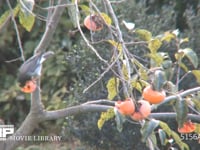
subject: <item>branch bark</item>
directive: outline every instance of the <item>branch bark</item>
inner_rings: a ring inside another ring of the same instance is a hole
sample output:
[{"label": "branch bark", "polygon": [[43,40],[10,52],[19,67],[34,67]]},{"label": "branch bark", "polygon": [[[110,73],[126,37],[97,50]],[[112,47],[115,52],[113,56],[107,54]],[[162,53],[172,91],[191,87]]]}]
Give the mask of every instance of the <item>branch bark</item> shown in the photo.
[{"label": "branch bark", "polygon": [[[36,90],[32,95],[31,93],[31,106],[30,111],[26,118],[20,127],[13,135],[14,136],[26,136],[30,135],[35,128],[35,126],[37,126],[39,122],[44,119],[42,115],[44,111],[43,105],[41,101],[41,98],[39,85],[40,81],[38,79],[38,86]],[[58,3],[58,7],[57,5],[53,13],[53,14],[50,19],[40,42],[36,48],[34,52],[35,53],[42,51],[45,51],[53,37],[53,35],[55,31],[61,16],[65,8],[61,5],[67,2],[63,0],[59,0]],[[0,143],[0,149],[5,150],[11,150],[15,148],[23,142],[24,141],[14,141],[9,139],[6,141],[4,141]]]},{"label": "branch bark", "polygon": [[53,37],[53,35],[55,31],[61,16],[65,8],[64,6],[63,8],[63,4],[67,3],[66,2],[65,0],[59,0],[58,3],[58,4],[55,9],[52,16],[51,17],[48,21],[48,23],[45,31],[40,42],[36,48],[35,51],[35,53],[42,51],[46,51],[45,50],[48,46]]},{"label": "branch bark", "polygon": [[196,88],[189,89],[180,93],[166,97],[164,101],[159,104],[152,106],[151,110],[153,110],[157,108],[157,107],[161,107],[160,106],[170,102],[170,101],[178,98],[178,96],[184,97],[190,94],[195,92],[200,91],[200,87],[194,87]]},{"label": "branch bark", "polygon": [[[32,97],[35,102],[32,102],[31,110],[25,120],[20,127],[15,133],[13,136],[29,136],[38,124],[44,121],[49,120],[53,120],[66,117],[69,116],[91,112],[102,112],[107,110],[108,109],[113,108],[114,104],[108,100],[105,99],[101,100],[90,101],[80,105],[70,107],[63,109],[52,111],[46,111],[46,110],[42,108],[44,107],[36,108],[36,106],[40,106],[41,101],[39,101],[40,97],[40,92],[39,88],[33,93]],[[160,113],[151,113],[150,118],[153,118],[163,120],[171,118],[171,119],[175,119],[176,117],[176,113],[174,112],[168,112],[162,113],[158,112]],[[8,150],[12,150],[13,149],[22,143],[24,141],[13,141],[8,139],[8,140],[2,143],[0,143],[0,149]],[[187,96],[187,95],[200,90],[200,87],[197,87],[178,94],[181,96]],[[196,122],[200,123],[200,116],[195,114],[188,114],[187,117],[193,121]],[[175,96],[170,96],[165,100],[168,102],[173,99],[177,97]]]},{"label": "branch bark", "polygon": [[[101,112],[105,111],[110,108],[114,108],[112,106],[108,106],[95,104],[84,104],[86,105],[81,105],[70,107],[63,109],[53,111],[49,111],[37,109],[33,111],[30,111],[30,112],[18,130],[10,137],[4,142],[1,142],[0,145],[0,149],[5,150],[12,150],[24,142],[26,141],[14,141],[13,142],[12,137],[23,136],[27,136],[31,135],[31,134],[37,125],[42,122],[48,120],[53,120],[66,117],[84,113],[93,112]],[[37,93],[36,91],[35,93]],[[33,110],[32,108],[31,110]]]}]

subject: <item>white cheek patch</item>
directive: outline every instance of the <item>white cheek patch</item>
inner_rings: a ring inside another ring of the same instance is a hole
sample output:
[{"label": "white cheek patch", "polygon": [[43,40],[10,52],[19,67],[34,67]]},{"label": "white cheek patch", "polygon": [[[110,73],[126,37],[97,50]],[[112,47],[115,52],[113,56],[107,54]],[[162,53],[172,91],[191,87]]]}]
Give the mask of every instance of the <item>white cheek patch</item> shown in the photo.
[{"label": "white cheek patch", "polygon": [[40,62],[41,65],[45,60],[46,60],[42,55]]},{"label": "white cheek patch", "polygon": [[38,76],[42,75],[41,74],[42,66],[41,65],[35,69],[34,74],[36,74]]}]

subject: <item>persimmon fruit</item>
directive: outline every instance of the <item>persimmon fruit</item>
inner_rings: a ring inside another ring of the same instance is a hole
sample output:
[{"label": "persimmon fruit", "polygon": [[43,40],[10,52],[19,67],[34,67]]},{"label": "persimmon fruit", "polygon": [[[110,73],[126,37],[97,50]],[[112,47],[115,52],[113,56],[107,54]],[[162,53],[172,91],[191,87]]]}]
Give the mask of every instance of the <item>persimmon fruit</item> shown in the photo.
[{"label": "persimmon fruit", "polygon": [[132,115],[135,111],[135,105],[132,99],[130,98],[128,98],[124,101],[119,101],[115,102],[115,106],[120,113],[124,115]]},{"label": "persimmon fruit", "polygon": [[138,107],[136,111],[131,115],[131,118],[136,121],[139,121],[144,119],[148,117],[151,113],[151,106],[149,102],[144,100],[140,100],[136,103],[138,103],[137,105]]},{"label": "persimmon fruit", "polygon": [[35,91],[37,87],[36,82],[37,81],[29,80],[31,81],[27,81],[24,87],[21,88],[21,91],[25,93],[31,93]]},{"label": "persimmon fruit", "polygon": [[164,90],[158,91],[155,90],[151,87],[153,86],[148,86],[146,87],[145,87],[142,93],[142,95],[143,99],[147,101],[152,104],[156,104],[160,103],[165,99],[166,95],[166,94]]},{"label": "persimmon fruit", "polygon": [[86,28],[92,31],[98,31],[102,29],[103,28],[103,24],[101,20],[103,20],[99,17],[101,16],[95,15],[94,14],[92,15],[85,16],[87,17],[84,19],[84,24]]},{"label": "persimmon fruit", "polygon": [[187,121],[183,124],[183,127],[179,128],[178,127],[178,132],[181,133],[186,134],[184,133],[189,133],[193,132],[196,128],[196,127],[195,123],[194,123],[189,120]]}]

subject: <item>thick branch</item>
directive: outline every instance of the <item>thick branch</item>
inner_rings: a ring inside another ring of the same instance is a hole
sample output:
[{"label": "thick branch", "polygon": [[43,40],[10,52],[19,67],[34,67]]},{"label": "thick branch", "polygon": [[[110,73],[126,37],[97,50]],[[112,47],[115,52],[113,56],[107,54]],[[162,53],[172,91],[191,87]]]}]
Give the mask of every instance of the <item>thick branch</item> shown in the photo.
[{"label": "thick branch", "polygon": [[[38,87],[36,91],[31,95],[31,106],[29,115],[26,118],[20,127],[13,135],[14,136],[26,136],[31,135],[32,132],[41,120],[40,119],[44,116],[41,115],[44,110],[43,111],[43,106],[41,100],[39,84],[39,79],[38,82]],[[56,6],[55,10],[48,24],[44,34],[40,42],[35,50],[35,54],[36,53],[40,51],[44,51],[47,47],[52,39],[54,33],[56,29],[58,23],[63,12],[65,8],[66,7],[59,7],[63,4],[67,2],[63,0],[59,0],[58,3],[59,6],[58,6]],[[12,141],[6,140],[8,141],[2,142],[0,144],[0,148],[3,149],[7,150],[11,150],[15,148],[23,142],[24,141]]]},{"label": "thick branch", "polygon": [[[66,117],[69,116],[91,112],[101,112],[105,111],[110,108],[113,108],[113,106],[103,105],[101,105],[102,101],[103,103],[107,103],[107,101],[105,100],[100,100],[98,101],[93,101],[82,104],[83,105],[74,106],[63,109],[52,111],[46,111],[44,110],[36,112],[34,111],[30,112],[21,126],[13,136],[26,136],[31,135],[31,134],[34,129],[38,124],[39,123],[48,120],[53,120]],[[158,112],[160,113],[152,113],[150,116],[150,118],[160,119],[161,120],[170,119],[175,119],[176,117],[176,113],[172,112],[162,113]],[[0,144],[0,148],[2,149],[11,150],[13,149],[21,143],[24,141],[11,141],[7,140],[3,146],[1,142]],[[200,124],[200,116],[198,115],[192,114],[188,114],[188,119],[190,119],[195,122],[199,122]],[[198,90],[198,88],[193,88],[195,89],[188,90],[184,92],[180,93],[180,95],[185,96],[191,92]],[[172,98],[175,98],[171,96],[169,96]],[[113,105],[112,102],[111,105]],[[1,147],[4,146],[3,148]]]},{"label": "thick branch", "polygon": [[166,99],[161,103],[157,105],[154,105],[152,108],[152,110],[156,109],[157,107],[161,107],[160,106],[170,102],[172,100],[177,99],[178,96],[184,97],[195,92],[200,91],[200,87],[196,87],[196,88],[189,89],[180,93],[170,96],[166,97]]},{"label": "thick branch", "polygon": [[[110,108],[114,108],[111,106],[102,105],[92,104],[84,104],[82,105],[74,106],[63,109],[52,111],[47,111],[34,108],[38,111],[36,111],[32,108],[30,112],[20,127],[12,136],[16,136],[14,137],[21,136],[26,136],[31,135],[31,134],[35,128],[39,123],[44,121],[47,120],[53,120],[66,117],[69,116],[91,112],[101,112],[105,111]],[[12,150],[25,141],[14,141],[9,139],[13,139],[10,137],[7,141],[0,143],[0,149],[8,150]],[[33,96],[38,96],[38,91],[37,91],[35,92],[34,92]],[[37,101],[36,103],[40,101],[36,100]],[[38,105],[33,105],[36,106]]]},{"label": "thick branch", "polygon": [[5,150],[12,150],[25,141],[20,141],[12,140],[12,138],[13,137],[22,136],[26,136],[31,135],[31,134],[35,128],[38,124],[40,120],[38,117],[39,117],[39,113],[38,115],[29,113],[28,115],[20,127],[12,136],[12,137],[9,137],[5,142],[6,143],[0,143],[0,149]]},{"label": "thick branch", "polygon": [[31,104],[30,113],[37,113],[35,114],[39,113],[42,113],[44,109],[43,102],[42,104],[40,90],[40,84],[38,80],[37,86],[38,85],[37,89],[31,94]]},{"label": "thick branch", "polygon": [[114,108],[111,106],[100,105],[94,104],[90,104],[88,105],[80,105],[67,108],[59,110],[51,111],[45,111],[43,115],[44,115],[43,118],[45,120],[52,120],[61,118],[69,116],[91,112],[101,112],[105,111],[110,108]]},{"label": "thick branch", "polygon": [[[176,115],[177,116],[175,112],[174,113],[172,112],[166,112],[162,113],[158,112],[160,113],[151,113],[150,118],[153,118],[161,120],[172,119],[176,119]],[[200,116],[195,114],[189,114],[188,113],[187,118],[193,121],[194,122],[200,123]]]}]

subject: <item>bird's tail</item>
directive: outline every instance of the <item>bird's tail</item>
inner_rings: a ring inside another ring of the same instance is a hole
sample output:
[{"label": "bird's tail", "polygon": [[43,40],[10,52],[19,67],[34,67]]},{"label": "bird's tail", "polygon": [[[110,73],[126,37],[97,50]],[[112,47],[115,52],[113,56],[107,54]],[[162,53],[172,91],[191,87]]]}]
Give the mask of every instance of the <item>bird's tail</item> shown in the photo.
[{"label": "bird's tail", "polygon": [[42,52],[42,56],[40,62],[41,63],[42,63],[48,58],[53,55],[54,55],[54,52],[52,51],[48,51],[43,53]]},{"label": "bird's tail", "polygon": [[55,54],[54,53],[53,51],[48,51],[42,54],[42,55],[44,59],[46,59],[51,56]]}]

